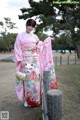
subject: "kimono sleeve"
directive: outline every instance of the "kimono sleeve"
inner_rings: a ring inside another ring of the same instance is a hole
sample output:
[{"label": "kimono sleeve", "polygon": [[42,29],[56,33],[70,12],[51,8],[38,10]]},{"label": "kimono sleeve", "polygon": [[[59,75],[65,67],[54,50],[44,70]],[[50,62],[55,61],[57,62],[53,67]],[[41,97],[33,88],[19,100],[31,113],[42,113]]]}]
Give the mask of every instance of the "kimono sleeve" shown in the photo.
[{"label": "kimono sleeve", "polygon": [[16,40],[14,46],[14,52],[15,62],[18,62],[23,60],[22,53],[21,44],[19,35],[17,35]]}]

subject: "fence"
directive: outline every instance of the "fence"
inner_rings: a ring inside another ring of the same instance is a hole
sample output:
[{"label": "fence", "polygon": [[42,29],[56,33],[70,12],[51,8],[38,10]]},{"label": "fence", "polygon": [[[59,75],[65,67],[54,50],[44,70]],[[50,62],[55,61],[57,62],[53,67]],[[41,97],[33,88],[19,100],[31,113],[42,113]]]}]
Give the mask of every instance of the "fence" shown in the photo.
[{"label": "fence", "polygon": [[78,59],[76,55],[72,56],[68,55],[69,56],[57,56],[53,57],[55,65],[56,66],[63,65],[76,64],[80,64],[80,59]]},{"label": "fence", "polygon": [[44,94],[42,98],[42,109],[43,111],[42,116],[43,120],[62,120],[62,92],[58,89],[51,90],[49,89],[50,75],[50,71],[44,71],[43,76],[43,88]]}]

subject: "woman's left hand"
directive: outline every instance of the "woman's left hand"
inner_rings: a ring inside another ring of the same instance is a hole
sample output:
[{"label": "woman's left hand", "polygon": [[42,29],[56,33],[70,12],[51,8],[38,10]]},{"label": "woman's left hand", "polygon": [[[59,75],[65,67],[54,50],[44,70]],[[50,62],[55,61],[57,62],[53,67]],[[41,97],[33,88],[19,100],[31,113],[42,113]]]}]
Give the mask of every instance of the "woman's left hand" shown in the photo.
[{"label": "woman's left hand", "polygon": [[54,42],[55,38],[54,37],[50,37],[52,41],[53,40]]}]

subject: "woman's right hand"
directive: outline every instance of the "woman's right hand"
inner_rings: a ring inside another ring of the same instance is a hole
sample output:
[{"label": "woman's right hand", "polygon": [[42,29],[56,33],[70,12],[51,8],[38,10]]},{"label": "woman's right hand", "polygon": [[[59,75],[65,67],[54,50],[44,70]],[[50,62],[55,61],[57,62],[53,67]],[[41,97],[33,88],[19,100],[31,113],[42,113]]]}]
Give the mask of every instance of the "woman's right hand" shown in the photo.
[{"label": "woman's right hand", "polygon": [[25,66],[25,62],[23,61],[21,61],[21,67],[24,67]]}]

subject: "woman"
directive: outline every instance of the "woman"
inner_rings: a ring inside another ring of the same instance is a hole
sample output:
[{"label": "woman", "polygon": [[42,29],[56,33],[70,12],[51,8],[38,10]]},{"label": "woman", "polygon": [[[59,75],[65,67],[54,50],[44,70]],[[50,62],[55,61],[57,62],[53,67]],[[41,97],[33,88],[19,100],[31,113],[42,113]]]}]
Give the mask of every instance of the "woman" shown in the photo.
[{"label": "woman", "polygon": [[[51,60],[52,60],[52,56],[50,56],[50,54],[51,52],[48,54],[49,55],[49,57],[47,56],[48,58],[50,58],[50,60],[46,58],[47,61],[45,61],[45,58],[46,56],[45,56],[47,54],[46,52],[48,52],[49,51],[49,49],[48,50],[46,49],[46,44],[48,44],[49,45],[48,41],[51,40],[51,38],[48,38],[49,40],[47,40],[47,42],[44,43],[44,45],[42,44],[42,42],[39,42],[39,40],[38,37],[35,34],[31,33],[35,27],[36,25],[36,22],[33,19],[30,19],[26,22],[26,32],[23,32],[23,33],[17,35],[17,37],[14,45],[15,61],[16,62],[16,70],[25,73],[29,76],[26,78],[26,81],[20,81],[18,79],[16,79],[16,92],[19,99],[18,99],[23,101],[24,100],[24,105],[25,107],[28,107],[28,106],[39,106],[41,102],[40,102],[40,88],[42,88],[40,86],[41,84],[42,71],[44,70],[43,68],[48,69],[50,67],[52,69],[52,67],[50,66],[52,64],[52,61]],[[49,65],[47,65],[47,62],[49,63]],[[53,73],[52,74],[54,74],[54,76],[56,75]],[[47,49],[49,46],[47,46]],[[44,47],[45,50],[43,50]],[[51,51],[51,48],[50,48],[50,51]],[[38,44],[38,42],[40,43]],[[45,50],[47,50],[47,51],[45,51]],[[45,52],[43,53],[43,51]],[[49,63],[49,61],[51,62]],[[41,45],[42,45],[42,48]],[[54,69],[53,72],[54,72]],[[45,46],[43,47],[43,46]],[[49,66],[47,67],[47,66]],[[43,53],[43,54],[42,54]],[[43,56],[44,56],[44,57]],[[46,65],[47,65],[47,66]],[[45,67],[46,66],[46,67]]]}]

